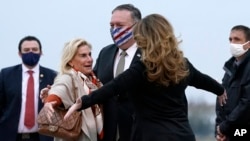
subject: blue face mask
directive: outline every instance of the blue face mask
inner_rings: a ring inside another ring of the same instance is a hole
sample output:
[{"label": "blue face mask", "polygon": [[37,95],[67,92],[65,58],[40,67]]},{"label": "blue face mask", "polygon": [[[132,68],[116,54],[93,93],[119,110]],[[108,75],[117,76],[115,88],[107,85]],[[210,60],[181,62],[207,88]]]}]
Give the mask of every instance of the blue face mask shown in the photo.
[{"label": "blue face mask", "polygon": [[40,54],[35,53],[31,52],[27,53],[23,53],[22,56],[22,60],[25,65],[31,66],[35,66],[38,62],[40,58]]},{"label": "blue face mask", "polygon": [[113,39],[114,42],[118,47],[122,45],[132,38],[133,37],[132,30],[133,24],[132,26],[125,28],[112,28],[110,29],[111,35]]}]

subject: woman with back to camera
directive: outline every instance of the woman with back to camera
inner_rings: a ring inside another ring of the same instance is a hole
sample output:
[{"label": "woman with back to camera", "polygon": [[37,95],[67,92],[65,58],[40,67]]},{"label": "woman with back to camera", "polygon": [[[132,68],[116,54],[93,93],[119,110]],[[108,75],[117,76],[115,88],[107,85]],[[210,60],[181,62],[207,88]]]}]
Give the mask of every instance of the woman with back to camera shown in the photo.
[{"label": "woman with back to camera", "polygon": [[134,38],[142,52],[142,56],[141,61],[139,61],[129,69],[121,74],[113,80],[99,89],[93,92],[89,96],[84,96],[77,100],[65,116],[65,120],[74,111],[84,109],[94,104],[99,103],[119,93],[120,94],[130,91],[130,99],[134,104],[136,109],[135,118],[131,141],[195,141],[195,137],[188,120],[187,105],[187,101],[185,93],[186,86],[193,86],[216,94],[222,105],[224,104],[227,97],[223,87],[217,82],[209,76],[202,73],[195,69],[193,65],[183,56],[183,52],[179,50],[177,38],[175,37],[173,29],[170,23],[162,16],[158,14],[150,14],[136,24],[133,30]]}]

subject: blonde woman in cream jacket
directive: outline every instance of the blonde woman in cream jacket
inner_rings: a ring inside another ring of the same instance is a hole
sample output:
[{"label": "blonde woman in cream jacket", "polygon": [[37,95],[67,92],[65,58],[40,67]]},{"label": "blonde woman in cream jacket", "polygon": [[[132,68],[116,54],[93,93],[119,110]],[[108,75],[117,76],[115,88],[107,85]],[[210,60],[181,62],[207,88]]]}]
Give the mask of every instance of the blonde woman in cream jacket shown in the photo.
[{"label": "blonde woman in cream jacket", "polygon": [[[96,78],[92,71],[92,66],[93,60],[91,56],[91,45],[83,39],[77,38],[72,40],[65,44],[63,51],[61,62],[60,71],[53,84],[48,92],[48,96],[45,100],[45,108],[47,111],[47,117],[52,117],[53,113],[55,107],[63,107],[67,109],[72,105],[73,105],[76,100],[76,98],[80,97],[84,95],[88,95],[92,91],[98,89],[102,84]],[[100,109],[93,109],[91,107],[81,111],[83,120],[82,125],[82,131],[80,136],[77,141],[97,141],[102,138],[103,133],[102,130],[102,116],[100,112],[96,113],[96,110]],[[55,137],[54,140],[57,141],[66,141],[66,139]]]}]

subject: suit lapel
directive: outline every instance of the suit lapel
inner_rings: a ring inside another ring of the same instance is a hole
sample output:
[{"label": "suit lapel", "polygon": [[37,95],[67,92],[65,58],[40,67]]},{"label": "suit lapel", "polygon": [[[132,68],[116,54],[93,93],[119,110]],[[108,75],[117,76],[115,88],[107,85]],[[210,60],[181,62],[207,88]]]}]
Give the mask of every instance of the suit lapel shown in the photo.
[{"label": "suit lapel", "polygon": [[117,53],[119,49],[119,48],[114,45],[115,46],[111,51],[112,58],[111,58],[110,62],[112,62],[111,66],[109,67],[110,71],[111,72],[113,72],[108,74],[111,74],[112,75],[111,78],[115,78],[114,77],[113,73],[114,74],[114,70],[115,58]]},{"label": "suit lapel", "polygon": [[15,88],[17,93],[18,93],[18,96],[21,100],[22,98],[22,65],[20,65],[18,66],[16,71],[18,72],[16,74],[14,70],[13,76],[15,76],[12,78],[15,78],[14,82],[16,83],[13,83],[14,87],[12,88]]},{"label": "suit lapel", "polygon": [[45,72],[43,68],[40,66],[39,67],[39,91],[45,87],[46,87],[46,85],[44,81]]},{"label": "suit lapel", "polygon": [[[38,77],[39,81],[39,96],[40,94],[41,89],[45,88],[46,86],[47,88],[46,80],[45,82],[44,77],[46,74],[45,69],[44,71],[43,67],[39,66],[39,77],[38,75],[39,79]],[[38,102],[38,106],[39,112],[41,108],[42,108],[43,104],[40,98],[40,96]]]},{"label": "suit lapel", "polygon": [[132,64],[141,59],[141,52],[139,48],[137,48],[137,50],[130,65],[131,67],[131,63]]}]

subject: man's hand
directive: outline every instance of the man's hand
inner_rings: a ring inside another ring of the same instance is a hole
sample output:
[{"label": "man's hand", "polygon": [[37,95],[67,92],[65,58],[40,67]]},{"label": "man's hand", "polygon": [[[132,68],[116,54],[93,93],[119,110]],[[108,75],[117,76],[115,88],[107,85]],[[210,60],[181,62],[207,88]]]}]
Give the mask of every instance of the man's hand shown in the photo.
[{"label": "man's hand", "polygon": [[224,135],[217,135],[216,138],[217,141],[226,141],[226,136]]},{"label": "man's hand", "polygon": [[74,112],[81,108],[82,106],[82,102],[81,98],[79,98],[75,101],[77,102],[71,106],[67,112],[64,117],[64,120],[67,120],[72,113],[73,115],[73,111]]},{"label": "man's hand", "polygon": [[40,99],[42,100],[43,104],[48,96],[48,91],[50,90],[51,86],[49,85],[46,86],[48,87],[43,88],[40,93]]},{"label": "man's hand", "polygon": [[220,96],[218,96],[218,98],[220,106],[224,106],[222,105],[226,104],[227,96],[226,89],[223,94]]},{"label": "man's hand", "polygon": [[221,133],[220,128],[221,127],[217,126],[217,131],[216,140],[219,141],[226,141],[226,136]]}]

